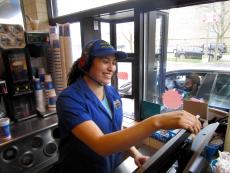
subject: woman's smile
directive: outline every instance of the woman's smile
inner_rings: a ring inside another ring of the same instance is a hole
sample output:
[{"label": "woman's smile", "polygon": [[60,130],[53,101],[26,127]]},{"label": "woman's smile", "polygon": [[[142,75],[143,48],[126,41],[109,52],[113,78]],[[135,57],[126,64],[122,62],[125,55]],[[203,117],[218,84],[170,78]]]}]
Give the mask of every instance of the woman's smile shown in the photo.
[{"label": "woman's smile", "polygon": [[111,79],[113,74],[114,73],[103,73],[104,77],[108,79]]}]

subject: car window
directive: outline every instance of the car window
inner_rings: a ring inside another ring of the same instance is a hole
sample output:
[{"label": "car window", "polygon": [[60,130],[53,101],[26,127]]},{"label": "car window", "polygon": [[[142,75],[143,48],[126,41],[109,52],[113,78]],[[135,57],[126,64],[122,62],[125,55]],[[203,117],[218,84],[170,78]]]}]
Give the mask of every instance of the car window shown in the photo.
[{"label": "car window", "polygon": [[199,89],[197,93],[196,97],[200,99],[204,99],[204,101],[208,102],[210,97],[210,93],[212,92],[212,87],[216,77],[216,74],[209,73],[207,74],[206,74],[202,82],[202,84]]},{"label": "car window", "polygon": [[[184,98],[187,97],[192,97],[196,96],[197,92],[206,73],[200,72],[201,73],[197,72],[195,73],[191,71],[192,72],[181,72],[179,71],[174,74],[172,74],[166,75],[165,84],[166,91],[167,90],[172,89],[176,89]],[[188,87],[189,83],[188,79],[192,77],[193,78],[192,80],[192,84],[193,86]],[[194,78],[195,76],[196,80],[194,82]]]},{"label": "car window", "polygon": [[175,83],[180,86],[183,86],[184,82],[185,84],[186,75],[184,74],[180,74],[176,73],[174,74],[168,75],[165,80],[165,83],[166,89],[171,89],[175,88]]},{"label": "car window", "polygon": [[210,106],[217,107],[224,109],[229,109],[230,107],[230,75],[226,74],[219,74],[217,77],[215,85],[213,89],[213,91],[210,97],[209,104]]},{"label": "car window", "polygon": [[[195,72],[193,71],[189,72],[179,71],[175,71],[175,73],[166,74],[166,78],[165,82],[166,90],[171,89],[176,89],[182,96],[185,99],[192,97],[199,98],[197,99],[202,99],[206,102],[207,102],[210,107],[213,107],[221,109],[227,112],[230,108],[230,74],[225,74],[214,72]],[[191,91],[186,90],[185,86],[186,84],[186,78],[191,75],[195,74],[199,76],[200,81],[200,85],[199,85],[197,90],[195,93],[191,93]]]}]

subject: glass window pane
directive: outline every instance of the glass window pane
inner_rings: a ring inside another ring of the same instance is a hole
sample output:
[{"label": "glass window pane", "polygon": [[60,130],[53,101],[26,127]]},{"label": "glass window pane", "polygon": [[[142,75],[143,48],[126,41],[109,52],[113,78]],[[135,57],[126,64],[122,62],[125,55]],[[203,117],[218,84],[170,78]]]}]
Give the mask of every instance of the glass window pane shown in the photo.
[{"label": "glass window pane", "polygon": [[209,105],[212,106],[224,109],[227,111],[230,109],[230,78],[230,74],[219,74],[216,81],[214,89],[211,96],[210,95]]},{"label": "glass window pane", "polygon": [[60,16],[68,14],[82,11],[90,9],[107,5],[119,2],[126,1],[124,0],[92,0],[82,1],[76,5],[72,5],[75,4],[76,4],[76,0],[56,0],[57,8],[57,16]]},{"label": "glass window pane", "polygon": [[122,51],[129,53],[134,53],[134,22],[126,22],[128,23],[124,23],[116,24],[116,28],[117,44],[117,50]]},{"label": "glass window pane", "polygon": [[72,46],[73,62],[78,59],[81,55],[82,48],[81,41],[80,23],[78,22],[76,23],[74,23],[70,24],[71,40]]},{"label": "glass window pane", "polygon": [[109,23],[101,22],[101,38],[106,41],[110,43],[110,24]]},{"label": "glass window pane", "polygon": [[[118,91],[121,96],[124,95],[131,95],[132,93],[132,63],[130,62],[118,62],[117,64],[118,68],[117,72],[118,80]],[[128,117],[132,119],[134,119],[134,99],[126,98],[122,98],[123,104],[123,110],[124,116]]]},{"label": "glass window pane", "polygon": [[118,67],[117,73],[118,79],[118,90],[121,95],[131,95],[132,91],[132,63],[130,62],[119,62],[117,63]]},{"label": "glass window pane", "polygon": [[[226,77],[230,75],[229,67],[230,65],[230,27],[229,23],[230,19],[230,1],[225,1],[219,2],[178,8],[174,8],[167,10],[169,15],[168,32],[167,59],[167,63],[166,75],[172,73],[180,73],[185,70],[191,73],[197,73],[198,70],[207,74],[200,79],[200,84],[196,98],[202,99],[209,104],[209,106],[221,109],[229,109],[229,86],[228,81],[224,79]],[[166,86],[172,87],[172,80],[165,79]],[[226,75],[220,75],[218,71],[225,71]]]},{"label": "glass window pane", "polygon": [[[167,71],[175,70],[180,69],[206,69],[215,70],[219,68],[220,70],[226,69],[230,62],[229,50],[230,44],[230,29],[229,25],[230,13],[227,9],[230,9],[230,1],[225,1],[223,2],[219,2],[207,4],[172,9],[168,10],[169,16],[168,40],[167,55]],[[221,29],[219,28],[224,28],[225,30]]]},{"label": "glass window pane", "polygon": [[204,81],[202,81],[202,83],[200,87],[196,97],[200,99],[200,98],[207,102],[209,101],[210,95],[212,90],[213,82],[215,81],[216,75],[217,74],[207,74],[204,79]]},{"label": "glass window pane", "polygon": [[131,119],[135,119],[134,114],[134,99],[126,98],[122,98],[123,108],[123,116]]}]

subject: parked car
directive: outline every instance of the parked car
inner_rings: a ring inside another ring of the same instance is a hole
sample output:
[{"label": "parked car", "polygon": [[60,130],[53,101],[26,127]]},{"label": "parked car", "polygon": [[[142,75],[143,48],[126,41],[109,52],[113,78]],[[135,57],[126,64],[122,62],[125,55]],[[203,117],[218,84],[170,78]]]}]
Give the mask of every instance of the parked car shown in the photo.
[{"label": "parked car", "polygon": [[[222,54],[227,52],[227,49],[225,43],[221,43],[217,45],[217,48],[220,54],[221,52]],[[206,46],[209,52],[211,51],[215,51],[216,44],[214,43],[210,43],[205,46],[205,48]]]},{"label": "parked car", "polygon": [[202,47],[196,46],[185,46],[187,47],[183,47],[176,49],[174,56],[175,54],[175,57],[193,58],[197,59],[201,59],[203,54],[204,54],[203,49]]}]

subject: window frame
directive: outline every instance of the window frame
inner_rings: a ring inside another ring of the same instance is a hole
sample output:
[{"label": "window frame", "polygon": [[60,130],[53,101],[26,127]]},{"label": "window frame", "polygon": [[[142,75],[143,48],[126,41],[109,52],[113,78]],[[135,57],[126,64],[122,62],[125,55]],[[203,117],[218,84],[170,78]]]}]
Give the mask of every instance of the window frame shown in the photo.
[{"label": "window frame", "polygon": [[[131,95],[124,95],[121,97],[126,98],[134,99],[134,92],[133,88],[134,84],[134,70],[135,72],[134,66],[135,56],[135,52],[133,53],[127,53],[128,56],[129,57],[124,60],[120,60],[117,62],[128,62],[132,64],[131,66],[132,70],[132,90]],[[112,21],[112,25],[111,28],[112,26],[111,39],[110,37],[111,41],[111,44],[114,45],[115,49],[117,49],[116,31],[116,24],[126,23],[130,22],[134,22],[135,25],[134,19],[133,21],[133,18],[127,18],[125,19],[120,20],[113,22]],[[118,89],[118,83],[116,80],[116,83],[114,83],[117,89]]]},{"label": "window frame", "polygon": [[[49,23],[51,25],[56,25],[56,23],[62,24],[67,22],[71,23],[74,22],[78,22],[85,18],[92,17],[96,17],[102,14],[112,14],[123,10],[134,9],[134,17],[131,19],[134,20],[134,50],[135,50],[134,54],[128,55],[129,57],[133,57],[133,62],[132,81],[139,81],[137,82],[133,82],[133,87],[132,92],[134,99],[134,108],[135,108],[134,112],[136,120],[140,120],[141,106],[141,102],[143,99],[143,78],[144,72],[143,74],[144,54],[144,49],[143,45],[144,41],[143,34],[144,36],[144,30],[143,26],[144,22],[144,12],[168,9],[179,7],[183,7],[208,3],[215,3],[208,0],[201,1],[191,0],[185,0],[187,1],[178,0],[166,1],[168,0],[156,1],[149,0],[135,1],[130,0],[114,4],[83,11],[70,14],[63,16],[55,17],[57,9],[57,5],[55,8],[55,0],[47,0],[48,13]],[[112,33],[110,40],[112,45],[116,46],[116,35]],[[114,33],[115,30],[114,25],[115,25],[112,21],[106,20],[111,23],[110,30]],[[120,20],[114,21],[116,22],[129,21],[125,18]],[[214,2],[220,2],[225,0],[218,0]],[[125,61],[132,61],[129,58]],[[106,22],[102,19],[98,21]]]}]

